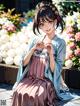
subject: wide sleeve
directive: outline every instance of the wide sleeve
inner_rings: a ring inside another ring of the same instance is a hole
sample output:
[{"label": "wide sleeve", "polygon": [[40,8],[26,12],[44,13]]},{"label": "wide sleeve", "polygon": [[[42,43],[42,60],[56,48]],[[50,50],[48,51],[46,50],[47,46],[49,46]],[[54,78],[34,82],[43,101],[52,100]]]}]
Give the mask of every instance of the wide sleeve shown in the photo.
[{"label": "wide sleeve", "polygon": [[66,53],[66,44],[64,40],[61,40],[60,45],[58,46],[56,55],[55,60],[55,69],[58,68],[58,73],[57,78],[60,76],[64,62]]},{"label": "wide sleeve", "polygon": [[64,40],[62,38],[60,42],[59,41],[60,44],[57,49],[55,60],[55,64],[54,75],[54,83],[56,83],[56,79],[58,84],[55,84],[56,89],[58,89],[60,86],[60,80],[57,80],[61,78],[61,74],[63,65],[65,59],[66,51],[66,44]]},{"label": "wide sleeve", "polygon": [[28,51],[32,48],[35,43],[36,39],[35,38],[31,38],[24,53],[21,55],[20,62],[18,70],[16,82],[13,87],[13,90],[17,85],[22,79],[23,79],[29,68],[29,65],[27,65],[25,71],[23,65],[23,60],[25,56],[26,54],[27,56]]},{"label": "wide sleeve", "polygon": [[56,56],[55,61],[55,67],[53,81],[56,92],[58,96],[61,100],[69,100],[73,98],[73,97],[69,91],[69,89],[60,89],[61,87],[61,75],[63,64],[65,59],[66,51],[66,44],[64,40],[63,39],[60,41],[60,45],[58,47]]}]

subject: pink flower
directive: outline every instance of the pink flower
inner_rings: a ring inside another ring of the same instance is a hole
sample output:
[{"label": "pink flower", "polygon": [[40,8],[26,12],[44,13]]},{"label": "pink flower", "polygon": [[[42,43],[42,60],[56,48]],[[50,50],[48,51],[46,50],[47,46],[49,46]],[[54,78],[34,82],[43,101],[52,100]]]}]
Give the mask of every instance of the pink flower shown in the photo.
[{"label": "pink flower", "polygon": [[76,33],[75,37],[76,41],[80,41],[80,32]]},{"label": "pink flower", "polygon": [[71,59],[74,57],[73,53],[69,52],[71,53],[68,52],[66,56],[66,60]]},{"label": "pink flower", "polygon": [[69,45],[70,49],[73,50],[76,48],[76,44],[73,42],[72,41]]},{"label": "pink flower", "polygon": [[4,24],[3,27],[3,29],[6,29],[8,31],[15,32],[16,28],[13,24],[6,24],[8,25]]},{"label": "pink flower", "polygon": [[68,59],[70,60],[65,61],[65,65],[67,68],[71,68],[73,64],[72,60]]},{"label": "pink flower", "polygon": [[66,29],[66,33],[68,34],[69,33],[73,33],[74,29],[70,26],[69,25]]},{"label": "pink flower", "polygon": [[80,56],[80,48],[77,48],[75,51],[75,55],[78,56]]},{"label": "pink flower", "polygon": [[74,34],[70,33],[69,33],[66,35],[70,38],[74,38]]},{"label": "pink flower", "polygon": [[66,58],[66,60],[71,59],[75,56],[72,54],[70,56],[69,54]]}]

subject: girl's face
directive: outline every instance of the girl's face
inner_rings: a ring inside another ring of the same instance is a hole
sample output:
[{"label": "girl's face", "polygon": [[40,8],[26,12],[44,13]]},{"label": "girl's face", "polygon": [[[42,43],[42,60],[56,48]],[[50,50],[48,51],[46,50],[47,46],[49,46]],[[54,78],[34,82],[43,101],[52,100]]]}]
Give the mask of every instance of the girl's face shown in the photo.
[{"label": "girl's face", "polygon": [[53,23],[53,21],[49,21],[45,20],[43,23],[41,20],[39,27],[45,34],[46,32],[46,35],[53,35],[51,34],[55,33],[55,31],[56,19]]}]

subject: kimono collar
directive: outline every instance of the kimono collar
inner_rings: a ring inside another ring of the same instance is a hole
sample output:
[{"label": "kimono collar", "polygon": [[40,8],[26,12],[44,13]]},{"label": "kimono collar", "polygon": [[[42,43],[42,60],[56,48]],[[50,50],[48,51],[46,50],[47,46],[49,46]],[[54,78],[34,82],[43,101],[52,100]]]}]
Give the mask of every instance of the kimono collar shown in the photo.
[{"label": "kimono collar", "polygon": [[52,40],[56,40],[57,39],[57,35],[55,35],[52,39]]}]

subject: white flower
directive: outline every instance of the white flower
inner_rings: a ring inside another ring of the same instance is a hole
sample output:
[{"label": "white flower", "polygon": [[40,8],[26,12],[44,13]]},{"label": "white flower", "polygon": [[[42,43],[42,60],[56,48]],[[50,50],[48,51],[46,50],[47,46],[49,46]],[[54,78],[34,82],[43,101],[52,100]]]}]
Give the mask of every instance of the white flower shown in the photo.
[{"label": "white flower", "polygon": [[16,49],[16,48],[20,46],[20,42],[18,41],[14,41],[12,44],[12,48]]},{"label": "white flower", "polygon": [[7,19],[8,18],[2,17],[4,18],[0,18],[0,23],[1,25],[6,24],[4,25],[14,24],[12,22]]},{"label": "white flower", "polygon": [[66,26],[73,26],[75,23],[73,16],[68,15],[66,18]]},{"label": "white flower", "polygon": [[0,62],[2,62],[2,56],[0,54]]},{"label": "white flower", "polygon": [[5,29],[1,29],[3,30],[0,30],[0,37],[7,34],[7,31]]},{"label": "white flower", "polygon": [[77,19],[77,25],[79,31],[80,29],[80,19]]},{"label": "white flower", "polygon": [[28,29],[31,30],[32,30],[33,26],[33,22],[29,22],[27,26]]},{"label": "white flower", "polygon": [[13,64],[13,58],[12,57],[8,57],[5,59],[5,63],[10,65]]},{"label": "white flower", "polygon": [[11,35],[10,40],[12,42],[18,41],[18,38],[16,34],[15,33]]},{"label": "white flower", "polygon": [[23,33],[24,32],[19,32],[17,36],[18,36],[18,39],[20,43],[27,43],[29,38],[28,38],[27,34]]},{"label": "white flower", "polygon": [[6,58],[7,57],[7,53],[4,49],[3,51],[0,51],[2,58]]},{"label": "white flower", "polygon": [[72,60],[68,60],[65,62],[65,66],[68,68],[71,68],[73,64]]},{"label": "white flower", "polygon": [[0,51],[6,51],[6,47],[4,43],[2,46],[1,44]]},{"label": "white flower", "polygon": [[80,64],[80,60],[79,58],[79,62]]},{"label": "white flower", "polygon": [[14,57],[15,55],[15,49],[11,49],[7,51],[7,55],[10,57]]},{"label": "white flower", "polygon": [[34,34],[32,28],[33,30],[32,25],[33,27],[33,22],[32,22],[28,23],[28,25],[23,27],[22,26],[21,32],[25,34],[23,35],[25,35],[29,38],[33,37],[34,36],[36,35]]},{"label": "white flower", "polygon": [[20,48],[23,52],[27,51],[28,45],[29,44],[23,43],[20,45]]},{"label": "white flower", "polygon": [[4,63],[6,59],[6,57],[3,57],[2,60]]},{"label": "white flower", "polygon": [[3,42],[1,43],[5,43],[9,41],[9,36],[7,34],[3,34],[0,38],[0,40]]},{"label": "white flower", "polygon": [[14,63],[15,65],[19,65],[21,60],[21,56],[20,55],[16,55],[14,58]]},{"label": "white flower", "polygon": [[66,50],[66,54],[70,53],[71,55],[73,52],[67,45]]},{"label": "white flower", "polygon": [[4,18],[0,18],[0,23],[1,25],[5,24],[8,20],[9,19],[2,17]]},{"label": "white flower", "polygon": [[67,47],[66,50],[66,57],[64,58],[68,59],[72,56],[73,52],[74,51],[70,50],[71,49]]},{"label": "white flower", "polygon": [[73,12],[73,16],[74,16],[76,20],[79,19],[80,19],[80,13],[78,12]]},{"label": "white flower", "polygon": [[10,50],[12,47],[12,42],[7,42],[5,43],[6,49],[6,51]]},{"label": "white flower", "polygon": [[68,40],[69,42],[69,37],[67,35],[66,31],[64,31],[61,36],[61,38],[63,38],[67,44]]},{"label": "white flower", "polygon": [[2,51],[6,51],[10,49],[11,47],[11,43],[7,42],[7,43],[1,45],[0,50]]},{"label": "white flower", "polygon": [[22,55],[24,51],[23,50],[23,49],[19,47],[15,49],[15,51],[16,55]]},{"label": "white flower", "polygon": [[12,25],[14,24],[10,21],[8,19],[5,23],[5,25]]}]

